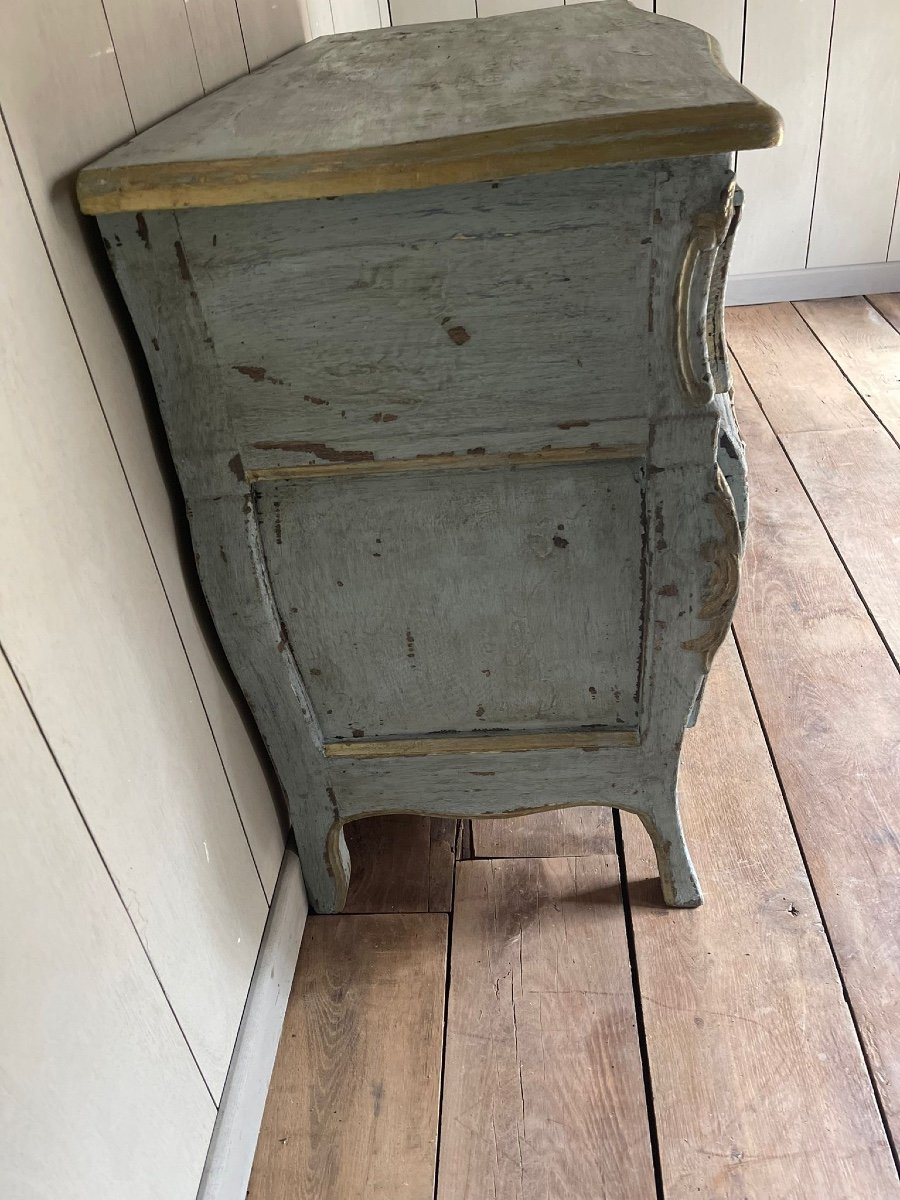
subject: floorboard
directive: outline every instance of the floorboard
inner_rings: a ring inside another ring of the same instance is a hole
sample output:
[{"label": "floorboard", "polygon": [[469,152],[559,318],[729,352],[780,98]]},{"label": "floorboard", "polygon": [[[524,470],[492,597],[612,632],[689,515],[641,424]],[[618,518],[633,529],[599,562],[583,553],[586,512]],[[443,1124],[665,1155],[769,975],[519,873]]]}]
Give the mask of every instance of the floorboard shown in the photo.
[{"label": "floorboard", "polygon": [[362,819],[345,825],[345,834],[351,861],[351,883],[344,912],[349,914],[436,911],[449,913],[452,903],[453,874],[455,859],[456,821],[416,816],[397,815]]},{"label": "floorboard", "polygon": [[666,1199],[739,1197],[743,1200],[886,1200],[900,1195],[885,1132],[842,988],[733,642],[729,638],[715,662],[697,727],[687,735],[681,780],[682,804],[687,837],[704,888],[705,904],[693,913],[662,908],[654,856],[640,822],[623,814],[623,829],[635,947]]},{"label": "floorboard", "polygon": [[[896,660],[900,657],[900,539],[897,534],[900,510],[900,450],[853,390],[822,344],[814,337],[791,305],[775,305],[735,310],[738,319],[728,319],[732,351],[809,496]],[[819,411],[827,416],[817,423],[809,414],[800,424],[819,427],[796,430],[796,414],[784,407],[782,389],[803,386],[802,370],[809,370]],[[900,375],[900,334],[896,335],[896,371]]]},{"label": "floorboard", "polygon": [[900,677],[814,510],[739,371],[735,372],[738,418],[748,445],[753,518],[735,626],[751,683],[883,1103],[896,1136],[900,1122],[900,1058],[896,1041],[900,1027],[900,830],[897,823],[897,781],[900,776]]},{"label": "floorboard", "polygon": [[900,333],[900,293],[895,292],[869,295],[866,298],[875,309]]},{"label": "floorboard", "polygon": [[459,864],[457,872],[441,1134],[438,1200],[650,1200],[655,1190],[631,978],[616,859],[611,857],[476,860]]},{"label": "floorboard", "polygon": [[876,426],[878,421],[842,373],[792,304],[780,303],[728,309],[726,316],[728,343],[733,355],[752,381],[754,390],[773,425],[782,434],[812,431]]},{"label": "floorboard", "polygon": [[473,821],[473,845],[475,858],[512,858],[577,857],[595,854],[615,854],[615,842],[610,808],[578,807],[503,819]]},{"label": "floorboard", "polygon": [[260,1133],[247,1200],[433,1200],[439,1102],[448,922],[442,914],[402,914],[308,918]]},{"label": "floorboard", "polygon": [[899,333],[863,296],[843,299],[798,302],[795,307],[895,439],[900,440],[900,373],[898,369]]},{"label": "floorboard", "polygon": [[793,435],[785,440],[785,448],[847,568],[896,662],[900,659],[900,450],[883,427],[850,431]]}]

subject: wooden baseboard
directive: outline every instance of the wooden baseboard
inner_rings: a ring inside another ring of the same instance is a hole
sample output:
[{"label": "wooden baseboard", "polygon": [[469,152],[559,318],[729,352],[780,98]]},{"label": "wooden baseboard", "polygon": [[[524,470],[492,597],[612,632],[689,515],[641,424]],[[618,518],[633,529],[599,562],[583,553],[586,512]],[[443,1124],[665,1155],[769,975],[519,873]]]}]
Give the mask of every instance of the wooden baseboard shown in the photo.
[{"label": "wooden baseboard", "polygon": [[223,1093],[201,1181],[197,1200],[245,1200],[267,1093],[308,910],[299,860],[292,848],[285,850]]},{"label": "wooden baseboard", "polygon": [[900,291],[900,261],[755,274],[735,275],[728,281],[725,303],[730,306],[742,306],[780,301],[807,300],[851,296],[873,293]]}]

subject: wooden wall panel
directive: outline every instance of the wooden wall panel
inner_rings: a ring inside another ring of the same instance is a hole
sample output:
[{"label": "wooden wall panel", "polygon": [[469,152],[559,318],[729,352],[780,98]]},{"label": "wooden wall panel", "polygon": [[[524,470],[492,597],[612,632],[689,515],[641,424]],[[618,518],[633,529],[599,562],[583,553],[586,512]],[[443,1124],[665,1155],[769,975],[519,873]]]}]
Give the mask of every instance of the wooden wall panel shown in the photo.
[{"label": "wooden wall panel", "polygon": [[726,67],[739,80],[741,72],[744,10],[744,0],[656,0],[656,12],[698,26],[713,35],[720,43]]},{"label": "wooden wall panel", "polygon": [[334,26],[334,33],[341,33],[372,28],[380,28],[382,23],[381,11],[378,0],[330,0],[330,4]]},{"label": "wooden wall panel", "polygon": [[186,6],[191,35],[204,91],[208,93],[248,71],[248,65],[236,0],[189,0]]},{"label": "wooden wall panel", "polygon": [[0,657],[0,756],[8,786],[0,810],[0,956],[3,966],[0,994],[0,1106],[4,1114],[4,1146],[0,1166],[0,1194],[9,1197],[64,1197],[68,1200],[158,1200],[193,1200],[216,1110],[133,928],[7,664]]},{"label": "wooden wall panel", "polygon": [[150,126],[203,94],[200,72],[192,41],[185,2],[181,0],[102,0],[135,128],[140,130]]},{"label": "wooden wall panel", "polygon": [[900,155],[900,71],[897,66],[900,43],[900,5],[894,0],[836,0],[818,179],[808,261],[808,267],[881,262],[887,258],[897,187],[897,166]]},{"label": "wooden wall panel", "polygon": [[477,15],[475,0],[390,0],[390,10],[393,25],[412,24],[454,19],[473,18]]},{"label": "wooden wall panel", "polygon": [[[242,714],[222,678],[220,665],[210,648],[208,616],[185,580],[184,546],[172,510],[181,510],[181,496],[168,494],[144,407],[154,405],[152,395],[142,395],[130,358],[126,319],[118,326],[110,309],[112,279],[92,221],[78,217],[74,199],[74,177],[78,168],[134,134],[134,127],[100,0],[44,0],[7,25],[0,46],[4,115],[37,219],[122,463],[218,743],[267,893],[271,895],[282,855],[283,833],[271,791],[254,749],[246,736]],[[150,53],[142,65],[147,74],[156,70]]]},{"label": "wooden wall panel", "polygon": [[563,5],[563,0],[478,0],[478,17],[486,17],[508,13],[559,6]]},{"label": "wooden wall panel", "polygon": [[805,267],[814,198],[832,16],[832,0],[811,4],[806,0],[747,0],[743,83],[778,109],[784,120],[784,143],[776,149],[741,152],[737,176],[747,198],[732,264],[734,274],[799,270]]},{"label": "wooden wall panel", "polygon": [[[251,71],[301,44],[310,37],[310,20],[306,6],[306,0],[236,0],[238,9],[249,66]],[[329,28],[317,28],[311,36],[333,31]],[[311,7],[316,0],[310,0]]]},{"label": "wooden wall panel", "polygon": [[32,216],[8,143],[0,141],[0,187],[4,211],[0,244],[6,286],[0,304],[9,383],[0,401],[5,456],[6,518],[0,538],[0,619],[6,651],[136,926],[212,1092],[220,1094],[268,908],[184,653],[107,429]]}]

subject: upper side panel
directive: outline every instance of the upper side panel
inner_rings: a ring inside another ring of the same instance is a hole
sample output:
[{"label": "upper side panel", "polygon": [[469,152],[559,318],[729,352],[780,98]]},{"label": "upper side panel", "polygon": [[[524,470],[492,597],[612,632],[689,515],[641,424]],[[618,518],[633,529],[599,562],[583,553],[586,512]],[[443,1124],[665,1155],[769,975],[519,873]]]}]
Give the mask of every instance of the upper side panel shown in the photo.
[{"label": "upper side panel", "polygon": [[360,460],[458,452],[531,449],[604,440],[603,422],[646,415],[654,173],[650,167],[636,166],[422,192],[232,209],[191,210],[177,216],[183,250],[217,360],[219,394],[228,409],[245,470],[295,463]]}]

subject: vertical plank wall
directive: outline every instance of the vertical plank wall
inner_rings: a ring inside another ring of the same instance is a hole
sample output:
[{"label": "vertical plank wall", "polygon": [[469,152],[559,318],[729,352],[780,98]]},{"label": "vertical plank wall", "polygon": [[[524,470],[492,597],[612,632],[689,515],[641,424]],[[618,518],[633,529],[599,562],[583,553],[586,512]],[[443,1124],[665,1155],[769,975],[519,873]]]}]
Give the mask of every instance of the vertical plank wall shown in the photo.
[{"label": "vertical plank wall", "polygon": [[0,540],[0,723],[3,801],[0,840],[0,1122],[0,1194],[117,1200],[122,1196],[192,1200],[197,1189],[284,848],[284,819],[192,580],[190,557],[144,379],[92,225],[74,209],[73,186],[76,169],[160,117],[302,41],[309,21],[298,0],[142,0],[48,0],[24,6],[1,0],[4,36],[0,41],[0,134],[2,379],[0,429],[5,461],[4,520]]},{"label": "vertical plank wall", "polygon": [[[119,0],[47,0],[28,6],[0,0],[5,35],[0,41],[0,161],[3,349],[0,417],[7,477],[0,551],[0,688],[5,736],[2,892],[4,985],[0,997],[0,1109],[18,1114],[7,1135],[17,1151],[0,1162],[0,1193],[78,1196],[194,1197],[285,843],[282,814],[194,585],[178,506],[146,383],[91,223],[79,218],[72,199],[77,168],[179,107],[313,36],[391,24],[479,16],[544,5],[548,0]],[[750,200],[735,270],[746,278],[900,262],[900,221],[895,221],[900,90],[893,57],[900,33],[896,0],[636,0],[639,6],[702,24],[718,37],[731,70],[781,108],[788,124],[785,145],[775,153],[742,155],[739,174]],[[67,1139],[51,1149],[40,1130],[67,1129]]]},{"label": "vertical plank wall", "polygon": [[[900,4],[895,0],[633,0],[637,7],[696,24],[718,39],[728,70],[779,109],[785,119],[785,141],[779,149],[742,153],[737,174],[747,198],[742,231],[735,250],[730,298],[737,303],[900,289],[900,218],[896,219],[900,173],[900,73],[896,66],[900,36]],[[393,25],[499,14],[561,4],[564,0],[390,0]],[[340,0],[341,8],[352,3],[355,24],[341,24],[341,30],[388,23],[361,0]],[[338,0],[308,0],[311,16],[327,25],[333,9],[337,28]]]}]

